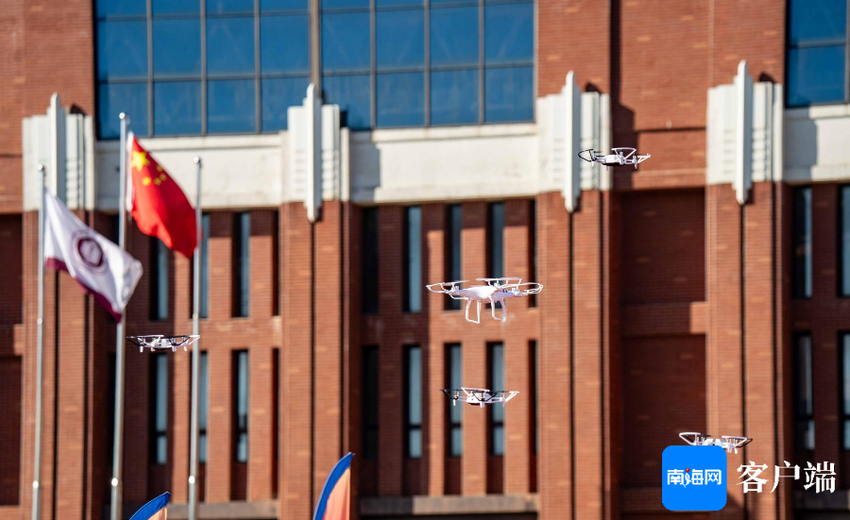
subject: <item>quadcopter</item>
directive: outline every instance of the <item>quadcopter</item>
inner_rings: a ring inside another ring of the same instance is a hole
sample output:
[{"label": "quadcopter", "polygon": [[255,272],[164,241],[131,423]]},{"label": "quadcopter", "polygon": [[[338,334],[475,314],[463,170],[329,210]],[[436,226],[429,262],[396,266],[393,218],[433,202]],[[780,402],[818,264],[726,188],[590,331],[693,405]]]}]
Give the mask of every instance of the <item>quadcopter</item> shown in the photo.
[{"label": "quadcopter", "polygon": [[[457,405],[458,400],[465,402],[471,405],[477,405],[482,408],[488,404],[502,403],[504,407],[508,401],[516,395],[520,393],[519,391],[492,391],[485,389],[463,387],[460,389],[440,389],[452,399],[453,406]],[[465,393],[462,397],[461,392]]]},{"label": "quadcopter", "polygon": [[[465,316],[466,320],[476,324],[480,323],[481,303],[490,302],[493,320],[505,322],[507,318],[505,299],[524,296],[540,293],[543,288],[542,284],[531,282],[522,283],[522,278],[504,277],[501,278],[479,278],[475,280],[485,282],[487,285],[478,285],[462,288],[461,284],[466,282],[465,280],[432,284],[426,286],[429,291],[448,295],[453,299],[467,301]],[[477,304],[477,318],[473,321],[469,316],[469,309],[474,300]],[[496,302],[500,303],[502,307],[502,313],[501,318],[497,317],[495,312]]]},{"label": "quadcopter", "polygon": [[166,350],[169,349],[176,351],[178,347],[183,347],[186,352],[187,348],[201,337],[198,335],[181,335],[175,336],[153,335],[142,335],[140,336],[127,336],[127,340],[139,347],[140,352],[144,352],[144,348],[148,348],[152,351]]},{"label": "quadcopter", "polygon": [[679,434],[680,438],[689,444],[694,446],[707,445],[712,445],[719,446],[724,449],[729,453],[738,453],[738,449],[743,447],[752,442],[752,438],[732,436],[723,436],[720,438],[712,438],[709,434],[705,434],[698,432],[684,432]]},{"label": "quadcopter", "polygon": [[577,154],[581,159],[587,162],[597,162],[609,167],[616,166],[634,165],[636,170],[638,164],[649,158],[650,154],[644,155],[636,155],[636,149],[628,147],[620,147],[616,148],[612,148],[612,154],[601,154],[592,149],[583,150]]}]

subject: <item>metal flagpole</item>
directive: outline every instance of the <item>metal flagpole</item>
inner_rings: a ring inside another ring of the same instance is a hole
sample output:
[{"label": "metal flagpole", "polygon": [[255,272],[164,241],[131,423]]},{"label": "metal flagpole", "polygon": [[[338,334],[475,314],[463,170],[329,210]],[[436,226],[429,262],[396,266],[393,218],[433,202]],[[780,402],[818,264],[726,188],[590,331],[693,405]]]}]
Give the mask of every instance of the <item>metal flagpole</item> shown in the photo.
[{"label": "metal flagpole", "polygon": [[[200,358],[199,339],[193,343],[192,350],[191,402],[190,439],[190,465],[188,482],[189,490],[189,520],[197,520],[199,496],[198,489],[198,478],[199,404],[199,378]],[[196,156],[194,160],[196,167],[196,187],[197,191],[195,212],[196,216],[196,247],[194,252],[193,293],[193,335],[199,335],[199,309],[200,281],[202,229],[201,196],[201,158]]]},{"label": "metal flagpole", "polygon": [[[113,453],[113,477],[111,481],[111,520],[122,520],[122,472],[124,397],[125,370],[124,357],[124,327],[125,317],[123,313],[116,327],[115,401]],[[126,168],[127,156],[126,149],[127,129],[129,122],[129,117],[122,112],[119,116],[120,122],[119,175],[119,245],[122,249],[126,249],[125,240],[126,214]]]},{"label": "metal flagpole", "polygon": [[34,462],[34,473],[32,503],[32,520],[39,520],[41,515],[41,484],[40,480],[41,468],[42,420],[43,385],[43,340],[44,282],[45,196],[45,167],[39,163],[37,167],[39,173],[40,199],[38,218],[38,287],[37,320],[37,359],[35,419]]}]

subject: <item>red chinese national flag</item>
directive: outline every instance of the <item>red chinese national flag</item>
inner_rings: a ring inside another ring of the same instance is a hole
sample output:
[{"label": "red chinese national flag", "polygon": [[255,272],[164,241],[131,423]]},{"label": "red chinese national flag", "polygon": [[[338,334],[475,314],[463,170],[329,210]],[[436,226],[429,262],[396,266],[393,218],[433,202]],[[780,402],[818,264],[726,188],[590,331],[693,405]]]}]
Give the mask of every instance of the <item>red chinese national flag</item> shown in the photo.
[{"label": "red chinese national flag", "polygon": [[128,137],[129,147],[130,180],[128,188],[128,200],[133,218],[142,232],[149,235],[158,237],[168,248],[179,252],[188,258],[192,256],[197,243],[195,211],[179,186],[140,144],[131,133]]}]

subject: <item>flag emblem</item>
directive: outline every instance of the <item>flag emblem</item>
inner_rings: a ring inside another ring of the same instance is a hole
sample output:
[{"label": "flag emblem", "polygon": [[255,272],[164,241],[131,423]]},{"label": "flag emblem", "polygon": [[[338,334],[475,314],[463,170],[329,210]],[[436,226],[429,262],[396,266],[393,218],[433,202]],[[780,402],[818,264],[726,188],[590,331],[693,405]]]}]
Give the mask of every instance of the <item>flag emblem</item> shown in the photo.
[{"label": "flag emblem", "polygon": [[79,261],[91,269],[97,271],[103,271],[106,267],[103,250],[91,234],[85,231],[81,232],[75,232],[72,238],[73,249]]}]

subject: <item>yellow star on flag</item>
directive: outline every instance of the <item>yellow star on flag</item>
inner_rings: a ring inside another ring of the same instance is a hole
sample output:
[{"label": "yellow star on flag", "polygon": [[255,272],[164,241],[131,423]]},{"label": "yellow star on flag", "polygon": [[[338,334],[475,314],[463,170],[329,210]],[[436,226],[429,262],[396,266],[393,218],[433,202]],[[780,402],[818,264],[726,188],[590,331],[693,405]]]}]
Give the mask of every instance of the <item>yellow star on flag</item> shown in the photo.
[{"label": "yellow star on flag", "polygon": [[132,168],[140,171],[143,167],[150,164],[150,163],[145,152],[132,151]]}]

